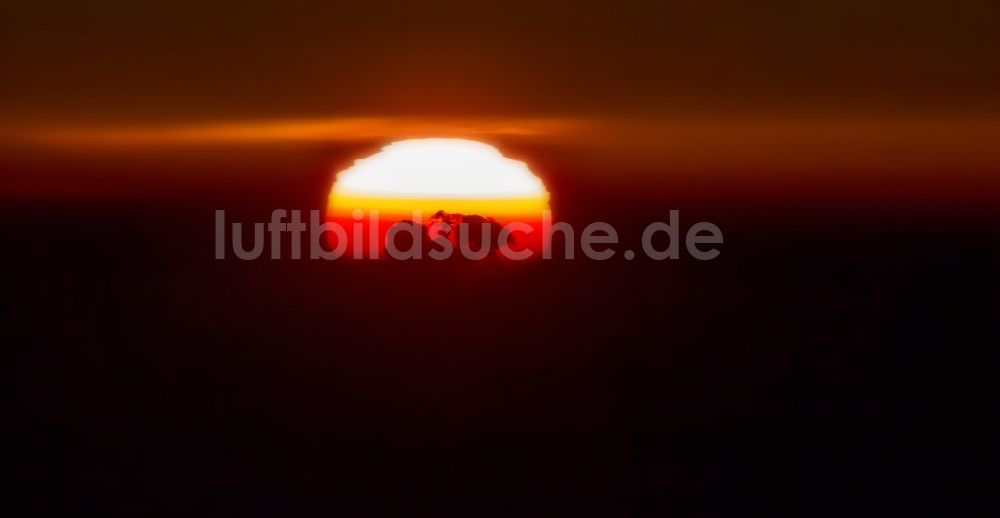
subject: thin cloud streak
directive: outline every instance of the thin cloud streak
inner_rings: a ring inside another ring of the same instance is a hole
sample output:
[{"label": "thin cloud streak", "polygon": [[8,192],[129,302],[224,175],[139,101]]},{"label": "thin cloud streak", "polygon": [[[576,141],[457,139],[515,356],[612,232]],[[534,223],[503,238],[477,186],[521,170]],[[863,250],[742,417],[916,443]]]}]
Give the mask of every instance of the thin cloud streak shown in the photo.
[{"label": "thin cloud streak", "polygon": [[405,138],[420,136],[439,136],[480,138],[491,137],[543,137],[566,136],[579,132],[586,123],[578,119],[554,118],[453,118],[352,117],[347,118],[299,119],[266,120],[239,122],[217,122],[162,126],[136,126],[45,128],[16,132],[13,136],[41,144],[72,147],[79,146],[144,147],[238,143],[301,142],[345,142]]},{"label": "thin cloud streak", "polygon": [[552,143],[572,147],[574,155],[586,166],[636,169],[705,170],[794,170],[829,169],[879,171],[966,167],[995,169],[1000,166],[1000,120],[953,117],[890,117],[790,118],[720,117],[640,119],[587,117],[489,117],[453,118],[390,117],[330,117],[326,118],[206,122],[170,125],[37,127],[2,131],[7,142],[22,142],[39,149],[53,148],[74,152],[112,152],[130,149],[210,148],[214,146],[314,143],[365,143],[429,137],[447,137],[506,142]]}]

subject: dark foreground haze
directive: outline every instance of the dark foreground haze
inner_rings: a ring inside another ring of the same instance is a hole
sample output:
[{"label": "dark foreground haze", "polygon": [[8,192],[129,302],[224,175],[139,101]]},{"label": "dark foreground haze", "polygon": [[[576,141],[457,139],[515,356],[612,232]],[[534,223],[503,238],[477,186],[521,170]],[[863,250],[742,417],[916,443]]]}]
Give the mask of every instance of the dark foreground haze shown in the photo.
[{"label": "dark foreground haze", "polygon": [[981,463],[979,444],[987,444],[997,336],[997,218],[982,206],[904,200],[877,206],[852,198],[778,201],[757,191],[713,196],[706,190],[661,187],[660,194],[558,168],[558,154],[535,148],[533,165],[553,193],[555,217],[578,226],[600,219],[615,224],[624,246],[635,248],[643,227],[679,208],[683,226],[706,219],[720,226],[726,238],[717,260],[626,261],[619,255],[609,261],[455,262],[214,260],[214,209],[225,208],[231,221],[266,221],[272,208],[322,209],[333,169],[367,150],[349,147],[305,153],[283,167],[267,163],[215,175],[249,180],[217,187],[178,164],[173,177],[189,177],[187,195],[149,187],[142,196],[7,203],[2,217],[8,269],[2,283],[13,304],[7,315],[10,396],[5,435],[17,496],[7,504],[21,510],[74,509],[258,512],[269,514],[316,509],[401,510],[433,503],[502,515],[527,508],[552,513],[638,509],[642,501],[686,513],[767,509],[826,514],[865,509],[889,512],[946,511],[954,501],[987,491],[993,473]]}]

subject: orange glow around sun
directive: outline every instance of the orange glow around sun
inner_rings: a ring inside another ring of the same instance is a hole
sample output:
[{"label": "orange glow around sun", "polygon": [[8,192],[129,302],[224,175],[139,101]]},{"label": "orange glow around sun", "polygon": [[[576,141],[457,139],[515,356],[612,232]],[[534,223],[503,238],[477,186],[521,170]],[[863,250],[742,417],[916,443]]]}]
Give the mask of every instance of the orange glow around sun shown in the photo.
[{"label": "orange glow around sun", "polygon": [[[345,229],[360,224],[366,227],[364,232],[348,234],[348,249],[383,249],[384,242],[372,247],[375,239],[383,240],[388,227],[402,220],[414,220],[414,211],[419,211],[422,224],[428,224],[439,211],[449,215],[476,216],[491,218],[501,225],[517,222],[529,224],[534,231],[514,237],[520,248],[537,249],[540,241],[542,215],[549,207],[549,195],[542,181],[522,162],[508,158],[493,146],[472,140],[448,138],[428,138],[398,141],[384,147],[376,154],[355,161],[354,165],[338,174],[328,198],[327,220],[339,222]],[[371,220],[372,213],[378,213],[377,230]]]}]

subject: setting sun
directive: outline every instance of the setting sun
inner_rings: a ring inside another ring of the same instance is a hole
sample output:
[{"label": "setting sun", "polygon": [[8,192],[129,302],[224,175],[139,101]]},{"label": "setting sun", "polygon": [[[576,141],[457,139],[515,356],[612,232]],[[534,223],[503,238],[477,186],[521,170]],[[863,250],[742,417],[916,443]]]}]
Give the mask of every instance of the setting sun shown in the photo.
[{"label": "setting sun", "polygon": [[[429,138],[399,141],[388,145],[372,156],[354,161],[354,165],[338,174],[328,199],[327,219],[350,225],[361,213],[378,215],[377,234],[380,240],[388,227],[402,220],[416,220],[415,211],[419,211],[420,223],[424,225],[436,216],[450,218],[476,216],[493,220],[500,224],[524,222],[536,229],[544,211],[549,209],[549,194],[541,180],[522,162],[505,157],[498,149],[488,144],[466,139]],[[360,239],[372,244],[372,231],[348,238],[357,245]],[[536,248],[536,236],[524,236],[521,242],[522,247]]]}]

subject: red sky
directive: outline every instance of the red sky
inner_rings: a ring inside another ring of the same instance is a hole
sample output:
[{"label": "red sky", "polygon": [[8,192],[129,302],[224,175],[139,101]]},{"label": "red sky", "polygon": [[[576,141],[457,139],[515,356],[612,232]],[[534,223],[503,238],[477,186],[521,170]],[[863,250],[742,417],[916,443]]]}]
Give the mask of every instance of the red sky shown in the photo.
[{"label": "red sky", "polygon": [[889,196],[897,184],[930,195],[948,185],[979,199],[995,191],[1000,164],[1000,5],[986,0],[920,5],[899,0],[867,1],[672,2],[668,4],[560,2],[356,2],[250,2],[68,2],[60,6],[18,3],[3,6],[0,18],[0,68],[8,72],[0,86],[0,157],[5,195],[43,191],[56,183],[70,190],[126,182],[118,176],[186,169],[161,158],[189,155],[195,163],[207,154],[224,169],[239,168],[249,146],[257,156],[273,146],[275,159],[309,155],[316,146],[373,145],[397,138],[432,135],[464,135],[508,145],[546,148],[537,159],[554,168],[574,169],[604,176],[676,181],[679,174],[706,184],[815,183],[847,193]]}]

